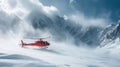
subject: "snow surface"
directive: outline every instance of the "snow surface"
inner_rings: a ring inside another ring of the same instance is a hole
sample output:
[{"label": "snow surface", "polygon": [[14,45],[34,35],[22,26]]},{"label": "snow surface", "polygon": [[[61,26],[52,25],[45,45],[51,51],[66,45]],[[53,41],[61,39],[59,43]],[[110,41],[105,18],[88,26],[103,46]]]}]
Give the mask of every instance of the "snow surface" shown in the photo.
[{"label": "snow surface", "polygon": [[[35,48],[31,47],[20,48],[22,47],[18,44],[16,44],[17,42],[13,44],[10,44],[0,45],[0,66],[3,67],[29,67],[27,66],[32,67],[119,67],[120,65],[119,63],[120,59],[118,56],[120,56],[118,53],[114,53],[109,50],[102,48],[93,49],[82,47],[84,48],[80,47],[77,47],[70,44],[69,45],[66,43],[57,43],[53,41],[49,41],[51,44],[52,45],[48,48],[45,49],[34,47]],[[6,40],[5,40],[6,41],[10,43],[12,43],[12,41]],[[14,42],[17,40],[13,40]],[[1,42],[4,42],[4,39],[3,41]],[[19,41],[18,42],[19,44]]]}]

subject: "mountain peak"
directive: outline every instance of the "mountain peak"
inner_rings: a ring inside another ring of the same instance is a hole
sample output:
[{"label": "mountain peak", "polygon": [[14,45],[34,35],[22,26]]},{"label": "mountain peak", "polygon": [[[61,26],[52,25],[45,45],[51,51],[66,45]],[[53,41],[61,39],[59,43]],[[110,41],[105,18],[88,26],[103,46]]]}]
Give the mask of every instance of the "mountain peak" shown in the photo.
[{"label": "mountain peak", "polygon": [[113,39],[113,40],[119,37],[120,35],[120,22],[119,22],[108,32],[106,37],[108,38],[106,39]]}]

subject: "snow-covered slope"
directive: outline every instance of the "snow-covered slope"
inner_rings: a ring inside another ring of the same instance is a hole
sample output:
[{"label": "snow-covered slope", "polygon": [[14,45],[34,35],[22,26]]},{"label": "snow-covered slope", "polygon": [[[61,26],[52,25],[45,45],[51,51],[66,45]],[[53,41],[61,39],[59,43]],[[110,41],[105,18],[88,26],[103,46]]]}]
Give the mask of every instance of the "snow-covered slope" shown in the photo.
[{"label": "snow-covered slope", "polygon": [[120,38],[120,22],[116,23],[118,24],[112,24],[107,27],[103,30],[101,35],[99,39],[100,39],[100,42],[101,46],[107,45],[109,43],[116,40],[118,38]]},{"label": "snow-covered slope", "polygon": [[[95,50],[87,48],[77,47],[74,46],[69,44],[69,47],[67,43],[66,44],[64,43],[55,43],[52,41],[49,42],[52,44],[49,48],[45,49],[41,49],[36,47],[36,48],[31,47],[27,48],[22,48],[17,44],[16,43],[14,44],[7,44],[0,46],[1,50],[0,48],[0,61],[1,67],[6,67],[4,66],[13,67],[24,67],[28,66],[33,67],[80,67],[78,66],[83,67],[92,67],[96,66],[101,67],[118,67],[119,65],[118,60],[119,62],[119,57],[116,57],[120,55],[118,55],[109,53],[109,51],[103,49],[99,49],[99,48]],[[10,43],[12,41],[8,42]]]},{"label": "snow-covered slope", "polygon": [[102,33],[100,46],[101,48],[106,49],[113,53],[117,53],[118,54],[119,53],[120,43],[120,22],[117,22],[119,23],[109,25],[109,26],[104,29]]}]

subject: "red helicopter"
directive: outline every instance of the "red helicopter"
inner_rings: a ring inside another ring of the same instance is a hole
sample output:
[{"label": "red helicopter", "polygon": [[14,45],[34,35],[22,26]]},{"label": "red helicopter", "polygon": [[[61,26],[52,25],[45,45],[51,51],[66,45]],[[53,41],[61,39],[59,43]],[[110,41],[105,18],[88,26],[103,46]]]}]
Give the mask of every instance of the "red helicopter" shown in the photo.
[{"label": "red helicopter", "polygon": [[[51,44],[46,41],[41,40],[44,38],[39,38],[40,39],[38,40],[33,43],[24,43],[22,39],[21,41],[21,45],[22,47],[27,46],[36,46],[42,48],[46,48]],[[31,38],[34,39],[38,39],[38,38]]]}]

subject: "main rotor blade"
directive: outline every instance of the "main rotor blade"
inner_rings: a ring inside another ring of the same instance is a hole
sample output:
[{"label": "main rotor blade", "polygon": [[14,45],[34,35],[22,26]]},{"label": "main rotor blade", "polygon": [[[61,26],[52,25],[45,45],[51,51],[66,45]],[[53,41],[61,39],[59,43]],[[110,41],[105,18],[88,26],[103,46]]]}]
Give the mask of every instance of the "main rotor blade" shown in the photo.
[{"label": "main rotor blade", "polygon": [[40,38],[36,37],[35,37],[27,37],[24,39],[46,39],[51,37]]}]

